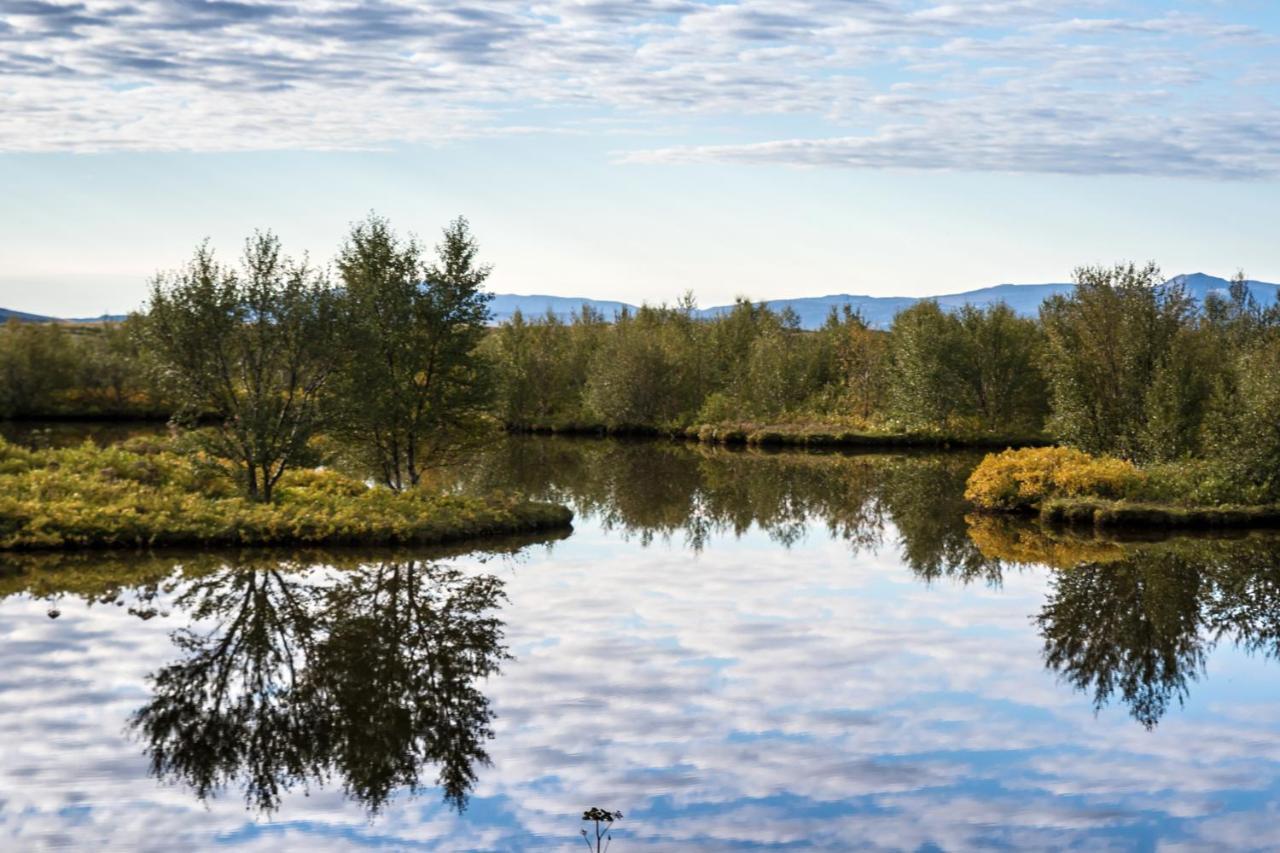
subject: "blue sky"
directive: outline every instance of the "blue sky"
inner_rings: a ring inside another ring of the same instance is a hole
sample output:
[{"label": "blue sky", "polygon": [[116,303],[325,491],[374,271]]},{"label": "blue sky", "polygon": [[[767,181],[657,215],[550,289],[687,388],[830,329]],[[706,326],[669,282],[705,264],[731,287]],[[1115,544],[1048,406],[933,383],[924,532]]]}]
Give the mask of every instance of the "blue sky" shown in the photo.
[{"label": "blue sky", "polygon": [[292,2],[234,0],[4,0],[0,19],[0,306],[63,314],[129,310],[141,302],[148,274],[178,265],[205,236],[229,256],[252,227],[274,227],[292,250],[326,262],[349,223],[373,208],[427,239],[458,212],[469,216],[495,269],[495,290],[657,301],[694,289],[703,303],[827,293],[920,294],[951,292],[1002,282],[1061,281],[1080,263],[1155,259],[1171,274],[1198,270],[1280,281],[1280,200],[1280,10],[1274,2],[1080,0],[629,0]]}]

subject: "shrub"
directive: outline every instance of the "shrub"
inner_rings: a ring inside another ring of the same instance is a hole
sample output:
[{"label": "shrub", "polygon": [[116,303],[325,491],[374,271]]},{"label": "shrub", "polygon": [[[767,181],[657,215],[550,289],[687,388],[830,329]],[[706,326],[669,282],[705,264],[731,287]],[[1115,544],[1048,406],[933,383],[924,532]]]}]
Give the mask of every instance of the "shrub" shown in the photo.
[{"label": "shrub", "polygon": [[1009,450],[996,454],[988,454],[967,480],[965,497],[983,509],[1010,510],[1026,509],[1036,506],[1049,497],[1062,496],[1089,496],[1119,498],[1131,495],[1145,483],[1145,475],[1129,462],[1112,457],[1095,457],[1073,448],[1046,447]]}]

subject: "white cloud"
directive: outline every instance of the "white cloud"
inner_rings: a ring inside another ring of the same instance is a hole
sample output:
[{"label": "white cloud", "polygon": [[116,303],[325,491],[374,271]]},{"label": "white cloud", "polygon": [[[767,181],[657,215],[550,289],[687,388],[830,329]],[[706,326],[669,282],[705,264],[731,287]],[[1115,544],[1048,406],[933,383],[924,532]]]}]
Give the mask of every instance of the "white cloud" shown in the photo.
[{"label": "white cloud", "polygon": [[910,2],[906,0],[741,0],[717,4],[687,0],[546,0],[537,3],[374,0],[369,2],[242,0],[15,0],[0,7],[0,151],[338,149],[449,141],[534,127],[551,132],[580,127],[582,109],[620,124],[785,115],[817,127],[811,139],[751,139],[707,146],[692,128],[679,148],[637,154],[633,159],[788,163],[853,167],[1001,169],[1078,173],[1187,174],[1235,178],[1276,173],[1275,114],[1266,79],[1248,75],[1254,52],[1274,49],[1274,36],[1224,18],[1174,11],[1155,18],[1126,18],[1119,2]]}]

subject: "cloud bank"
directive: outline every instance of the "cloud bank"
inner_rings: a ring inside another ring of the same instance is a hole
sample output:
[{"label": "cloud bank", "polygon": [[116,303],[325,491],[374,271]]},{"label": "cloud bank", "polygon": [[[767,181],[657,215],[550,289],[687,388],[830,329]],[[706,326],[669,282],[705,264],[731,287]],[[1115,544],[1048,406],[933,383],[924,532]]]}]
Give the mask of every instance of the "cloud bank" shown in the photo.
[{"label": "cloud bank", "polygon": [[766,163],[845,167],[1257,178],[1280,174],[1280,118],[1276,76],[1259,72],[1276,53],[1277,37],[1265,24],[1225,19],[1231,8],[1196,2],[1142,16],[1117,0],[950,0],[739,0],[717,3],[682,0],[545,0],[541,2],[366,0],[138,0],[10,0],[0,6],[0,151],[366,149],[523,132],[640,134],[647,125],[678,137],[659,149],[637,144],[620,155],[627,161]]}]

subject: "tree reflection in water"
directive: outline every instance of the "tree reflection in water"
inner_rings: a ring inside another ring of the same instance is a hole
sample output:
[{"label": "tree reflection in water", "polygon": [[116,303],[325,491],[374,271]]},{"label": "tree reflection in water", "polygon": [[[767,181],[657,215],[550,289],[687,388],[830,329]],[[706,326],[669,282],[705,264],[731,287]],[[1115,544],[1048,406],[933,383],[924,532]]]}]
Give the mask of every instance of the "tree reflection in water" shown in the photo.
[{"label": "tree reflection in water", "polygon": [[1030,521],[967,515],[963,484],[981,454],[955,453],[851,454],[747,451],[681,444],[516,439],[496,447],[462,474],[463,482],[509,488],[541,498],[570,502],[580,514],[639,538],[642,543],[683,533],[686,543],[697,551],[716,533],[742,534],[753,525],[788,548],[812,529],[824,529],[856,552],[893,548],[916,577],[928,583],[946,580],[999,587],[1010,569],[1052,569],[1049,599],[1035,621],[1043,638],[1045,663],[1078,690],[1091,694],[1096,708],[1120,700],[1145,727],[1154,727],[1171,706],[1183,702],[1216,643],[1228,639],[1253,652],[1277,655],[1280,644],[1280,539],[1262,534],[1239,539],[1178,537],[1155,543],[1126,543],[1050,530]]},{"label": "tree reflection in water", "polygon": [[221,569],[197,578],[175,601],[196,620],[214,623],[210,631],[183,629],[173,636],[184,657],[152,674],[153,698],[134,715],[131,724],[145,745],[154,776],[189,785],[202,799],[238,782],[252,807],[275,810],[285,792],[317,782],[339,780],[348,795],[376,813],[397,789],[419,792],[424,768],[435,767],[445,800],[461,812],[476,779],[475,765],[489,763],[484,743],[492,736],[492,712],[476,681],[496,673],[504,659],[503,624],[493,612],[503,598],[501,581],[491,575],[467,575],[452,567],[414,562],[388,562],[340,575],[333,584],[313,584],[287,567]]},{"label": "tree reflection in water", "polygon": [[[1118,699],[1144,727],[1154,728],[1173,704],[1179,705],[1188,697],[1190,685],[1202,676],[1210,652],[1220,641],[1230,641],[1253,653],[1280,658],[1280,542],[1273,534],[1257,534],[1236,539],[1176,537],[1161,542],[1123,543],[1060,534],[1048,535],[1038,527],[1032,534],[1021,533],[1007,546],[1020,563],[1035,559],[1035,541],[1043,542],[1046,563],[1055,565],[1047,601],[1035,619],[1043,639],[1045,663],[1077,689],[1091,695],[1097,710]],[[992,530],[983,530],[984,550],[992,551]],[[1091,556],[1071,561],[1068,555]]]},{"label": "tree reflection in water", "polygon": [[[1029,617],[1042,637],[1044,664],[1099,708],[1117,702],[1144,726],[1153,727],[1190,694],[1217,644],[1230,641],[1253,653],[1280,657],[1280,537],[1256,534],[1236,539],[1177,537],[1158,542],[1121,542],[992,517],[967,517],[962,485],[978,456],[961,454],[819,454],[744,452],[671,443],[519,439],[500,444],[444,485],[483,490],[498,488],[573,504],[580,516],[642,542],[678,537],[697,551],[717,537],[756,530],[786,547],[815,531],[846,543],[851,553],[894,550],[913,577],[926,584],[979,583],[998,589],[1013,569],[1048,574],[1046,601]],[[183,657],[154,674],[154,697],[134,718],[157,775],[189,785],[203,797],[242,784],[250,803],[271,810],[288,790],[331,780],[375,811],[399,789],[419,790],[430,767],[448,802],[462,809],[491,734],[492,713],[477,685],[507,658],[495,609],[502,599],[502,585],[494,578],[396,558],[370,564],[368,554],[321,583],[302,568],[334,562],[332,555],[306,555],[231,569],[215,554],[198,568],[187,560],[175,581],[173,561],[88,557],[57,569],[39,567],[44,557],[29,555],[0,564],[0,595],[28,594],[56,601],[62,594],[125,604],[143,619],[165,606],[207,628],[175,635]]]}]

